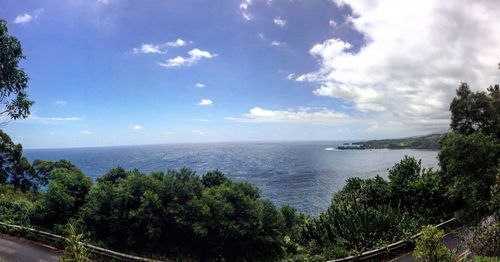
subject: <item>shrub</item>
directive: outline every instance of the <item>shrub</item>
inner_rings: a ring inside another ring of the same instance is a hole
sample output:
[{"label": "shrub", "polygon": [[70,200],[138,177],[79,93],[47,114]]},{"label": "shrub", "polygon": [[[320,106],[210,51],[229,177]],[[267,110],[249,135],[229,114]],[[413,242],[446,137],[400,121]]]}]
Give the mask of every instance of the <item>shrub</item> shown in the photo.
[{"label": "shrub", "polygon": [[35,209],[33,213],[32,219],[34,223],[45,228],[57,228],[62,229],[63,226],[66,225],[70,218],[74,217],[85,202],[87,194],[91,188],[92,182],[91,178],[85,176],[80,171],[70,172],[66,169],[55,169],[51,174],[51,179],[47,191],[42,194],[35,204]]},{"label": "shrub", "polygon": [[422,235],[420,237],[416,242],[416,246],[413,254],[417,261],[422,262],[440,262],[453,261],[453,253],[441,242],[441,238],[444,236],[444,232],[432,226],[425,226],[422,231]]},{"label": "shrub", "polygon": [[3,222],[15,224],[20,225],[29,225],[29,220],[33,207],[33,203],[27,199],[21,198],[0,194],[0,221]]},{"label": "shrub", "polygon": [[479,226],[472,230],[470,234],[466,237],[465,241],[466,245],[473,254],[483,256],[500,257],[500,221],[496,221],[489,223],[485,223]]},{"label": "shrub", "polygon": [[68,226],[68,236],[66,241],[66,245],[63,256],[59,259],[63,262],[86,262],[90,261],[90,253],[81,243],[83,240],[83,234],[79,233],[75,225],[70,223]]},{"label": "shrub", "polygon": [[480,218],[487,210],[487,205],[490,198],[490,187],[494,184],[500,157],[500,141],[493,136],[477,132],[470,135],[464,135],[456,133],[448,133],[442,141],[439,156],[439,163],[441,167],[444,181],[448,186],[447,194],[456,209],[468,210],[465,214],[465,218]]},{"label": "shrub", "polygon": [[111,248],[126,251],[132,251],[145,254],[170,255],[182,260],[200,260],[204,261],[221,260],[231,261],[276,260],[283,255],[283,242],[287,234],[294,236],[297,229],[298,218],[295,210],[287,208],[279,210],[269,201],[261,199],[259,190],[251,184],[231,181],[218,171],[210,172],[200,178],[191,170],[185,168],[178,171],[171,170],[166,173],[159,172],[146,175],[137,170],[125,171],[114,169],[102,177],[89,193],[86,204],[81,211],[81,220],[92,238]]}]

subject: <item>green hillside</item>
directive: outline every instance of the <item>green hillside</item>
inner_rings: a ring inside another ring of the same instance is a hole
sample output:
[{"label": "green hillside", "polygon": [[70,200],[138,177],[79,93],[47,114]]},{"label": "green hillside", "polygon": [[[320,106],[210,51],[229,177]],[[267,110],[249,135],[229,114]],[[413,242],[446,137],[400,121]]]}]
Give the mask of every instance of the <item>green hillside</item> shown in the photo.
[{"label": "green hillside", "polygon": [[428,149],[439,150],[439,143],[445,134],[431,134],[429,135],[412,137],[404,138],[393,139],[373,140],[358,142],[352,144],[360,144],[364,145],[366,149],[403,149],[407,148],[416,149]]}]

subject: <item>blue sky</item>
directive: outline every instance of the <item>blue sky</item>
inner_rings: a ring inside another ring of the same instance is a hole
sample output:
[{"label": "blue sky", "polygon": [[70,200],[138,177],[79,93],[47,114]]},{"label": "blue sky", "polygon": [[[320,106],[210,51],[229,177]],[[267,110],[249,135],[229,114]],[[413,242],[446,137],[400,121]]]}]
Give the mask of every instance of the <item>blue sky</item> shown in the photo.
[{"label": "blue sky", "polygon": [[[0,17],[9,22],[9,32],[21,40],[27,59],[21,64],[31,78],[28,91],[35,104],[29,119],[10,122],[4,129],[18,142],[29,148],[48,147],[67,147],[189,142],[297,140],[342,140],[417,135],[446,130],[449,116],[447,110],[455,89],[461,81],[469,81],[484,90],[490,82],[498,80],[498,74],[494,71],[498,58],[472,60],[464,56],[463,46],[470,47],[472,42],[468,37],[497,30],[494,24],[476,32],[466,31],[467,27],[485,20],[478,15],[466,14],[453,7],[443,10],[439,2],[429,1],[416,6],[408,5],[398,8],[398,1],[380,1],[375,5],[346,1],[266,0],[218,1],[137,1],[119,0],[31,1],[0,0]],[[500,53],[497,49],[481,50],[479,44],[496,44],[497,39],[487,39],[468,50],[481,57]],[[452,31],[448,22],[457,20],[456,15],[463,16],[465,25]],[[484,10],[490,10],[495,3],[484,1]],[[472,67],[484,73],[471,73],[466,67]],[[436,29],[435,23],[442,23],[445,27]]]}]

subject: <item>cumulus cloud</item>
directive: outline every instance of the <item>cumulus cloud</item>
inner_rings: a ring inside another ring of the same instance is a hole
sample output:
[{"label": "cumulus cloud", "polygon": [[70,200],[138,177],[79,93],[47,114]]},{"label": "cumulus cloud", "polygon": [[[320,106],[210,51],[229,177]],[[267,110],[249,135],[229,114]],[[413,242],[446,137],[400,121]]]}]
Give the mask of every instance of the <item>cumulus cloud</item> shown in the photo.
[{"label": "cumulus cloud", "polygon": [[131,129],[136,130],[140,130],[144,128],[140,125],[136,124],[136,125],[131,126]]},{"label": "cumulus cloud", "polygon": [[133,52],[137,54],[138,53],[149,54],[153,54],[157,53],[159,54],[168,52],[166,50],[162,50],[162,48],[160,45],[148,44],[143,44],[138,48],[133,48]]},{"label": "cumulus cloud", "polygon": [[273,21],[276,26],[280,27],[284,27],[286,25],[287,21],[278,16],[274,18]]},{"label": "cumulus cloud", "polygon": [[145,54],[163,54],[167,53],[167,48],[170,47],[181,47],[186,46],[191,43],[193,42],[191,41],[186,41],[182,39],[177,39],[177,40],[159,44],[145,43],[141,44],[141,46],[136,48],[133,48],[133,53],[138,54],[140,53]]},{"label": "cumulus cloud", "polygon": [[329,23],[329,25],[333,28],[337,27],[337,23],[333,20],[330,20]]},{"label": "cumulus cloud", "polygon": [[38,9],[34,11],[31,13],[24,13],[17,16],[16,17],[13,22],[13,23],[18,24],[25,24],[30,22],[38,18],[44,10],[43,7],[42,9]]},{"label": "cumulus cloud", "polygon": [[426,0],[411,2],[395,0],[360,1],[348,0],[336,0],[337,5],[350,5],[353,13],[347,20],[352,27],[364,35],[365,44],[358,49],[346,40],[334,38],[315,44],[308,52],[319,61],[319,68],[315,71],[297,76],[294,80],[315,83],[319,86],[313,91],[315,95],[335,98],[353,106],[357,111],[369,112],[373,120],[382,123],[391,121],[395,125],[410,125],[418,127],[447,128],[449,120],[448,106],[460,82],[468,82],[477,89],[484,89],[490,84],[500,81],[497,67],[500,51],[500,22],[497,18],[500,13],[500,2],[492,0],[471,1],[461,0],[452,4],[446,2]]},{"label": "cumulus cloud", "polygon": [[174,47],[182,47],[187,45],[189,43],[181,39],[177,39],[176,41],[168,42],[166,44],[167,46]]},{"label": "cumulus cloud", "polygon": [[338,112],[325,108],[316,109],[310,108],[302,107],[297,110],[293,109],[281,110],[272,110],[259,107],[253,107],[248,111],[250,112],[239,117],[229,117],[225,119],[240,122],[265,123],[300,123],[323,124],[334,124],[349,119],[346,114]]},{"label": "cumulus cloud", "polygon": [[202,59],[208,59],[213,58],[217,56],[217,54],[213,54],[207,51],[201,50],[197,48],[195,48],[188,52],[188,56],[186,57],[178,56],[174,58],[170,59],[169,59],[164,63],[159,63],[160,66],[169,68],[184,67],[192,66]]},{"label": "cumulus cloud", "polygon": [[199,103],[198,104],[198,105],[203,106],[208,106],[213,104],[213,101],[209,99],[201,99]]},{"label": "cumulus cloud", "polygon": [[195,87],[200,88],[204,88],[205,86],[205,84],[201,83],[197,83],[196,82]]}]

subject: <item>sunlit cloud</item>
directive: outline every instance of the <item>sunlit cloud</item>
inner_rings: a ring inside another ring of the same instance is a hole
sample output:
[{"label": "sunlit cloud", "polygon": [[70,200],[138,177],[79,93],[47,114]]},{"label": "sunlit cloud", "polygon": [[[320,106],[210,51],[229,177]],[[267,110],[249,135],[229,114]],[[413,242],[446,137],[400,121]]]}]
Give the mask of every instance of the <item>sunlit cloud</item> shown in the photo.
[{"label": "sunlit cloud", "polygon": [[198,63],[201,59],[210,59],[215,57],[219,55],[213,54],[207,51],[201,50],[197,48],[195,48],[188,52],[188,56],[184,57],[180,56],[174,57],[176,58],[169,59],[164,63],[159,63],[160,66],[169,68],[188,67]]},{"label": "sunlit cloud", "polygon": [[198,101],[198,105],[203,106],[208,106],[213,104],[213,101],[209,99],[201,99],[199,103]]},{"label": "sunlit cloud", "polygon": [[278,16],[274,18],[273,21],[276,26],[280,27],[284,27],[287,23],[287,21]]},{"label": "sunlit cloud", "polygon": [[31,13],[24,13],[17,16],[16,17],[13,22],[15,24],[25,24],[37,19],[43,12],[44,10],[43,8],[35,10]]},{"label": "sunlit cloud", "polygon": [[330,124],[339,123],[339,121],[343,121],[349,119],[348,115],[325,108],[316,109],[312,108],[302,107],[297,110],[293,109],[281,110],[272,110],[259,107],[252,107],[248,113],[238,117],[228,117],[225,119],[239,122],[262,123],[299,123],[322,124]]}]

